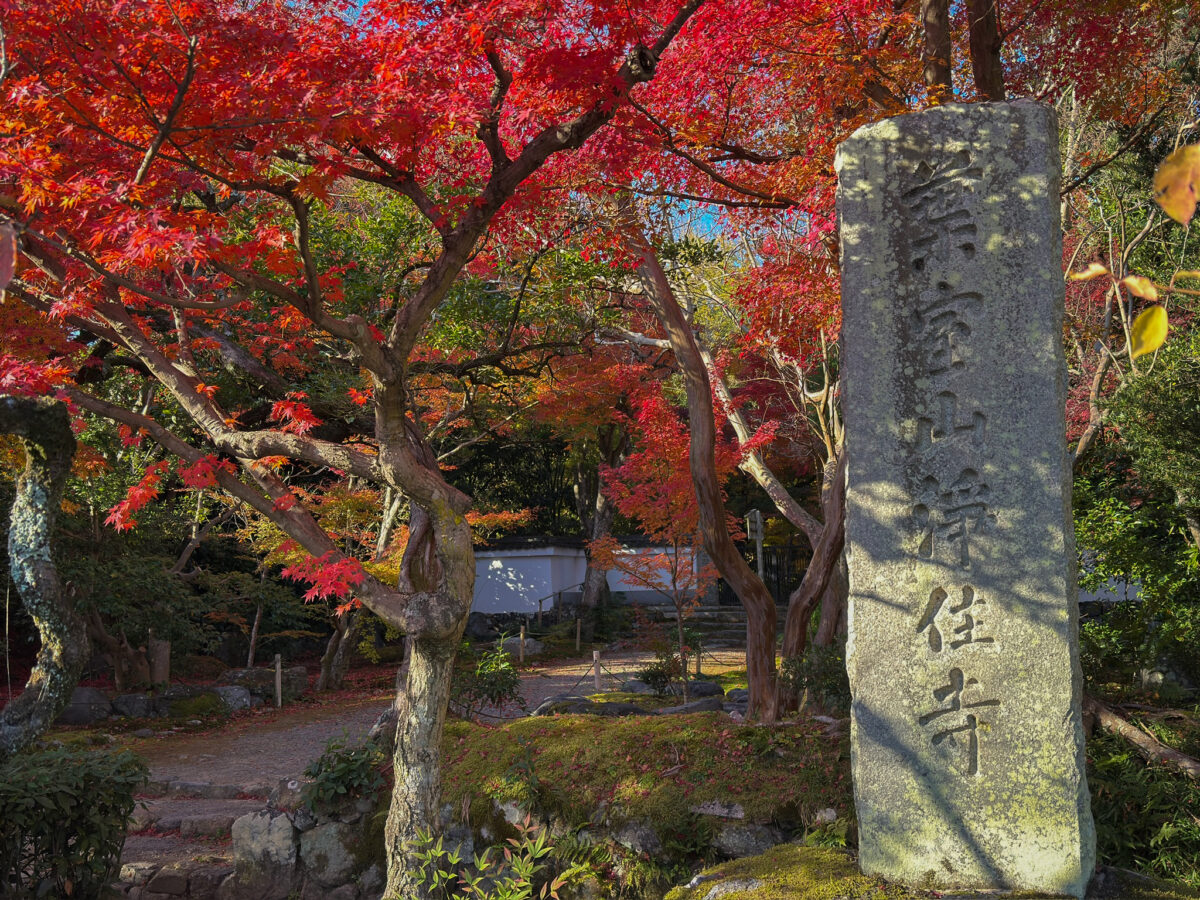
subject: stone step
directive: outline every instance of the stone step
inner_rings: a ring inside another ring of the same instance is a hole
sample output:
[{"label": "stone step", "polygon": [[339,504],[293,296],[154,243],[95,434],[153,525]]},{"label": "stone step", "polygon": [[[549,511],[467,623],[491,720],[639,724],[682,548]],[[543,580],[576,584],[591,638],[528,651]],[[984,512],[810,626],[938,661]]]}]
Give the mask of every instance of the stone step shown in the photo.
[{"label": "stone step", "polygon": [[265,800],[270,794],[273,785],[264,782],[234,783],[191,782],[178,780],[151,779],[138,796],[151,798],[172,797],[223,800],[224,799],[242,799],[261,798]]},{"label": "stone step", "polygon": [[240,816],[261,810],[266,805],[263,799],[194,799],[169,797],[158,799],[145,800],[134,812],[129,830],[133,832],[178,832],[181,837],[225,838],[229,836],[232,823]]}]

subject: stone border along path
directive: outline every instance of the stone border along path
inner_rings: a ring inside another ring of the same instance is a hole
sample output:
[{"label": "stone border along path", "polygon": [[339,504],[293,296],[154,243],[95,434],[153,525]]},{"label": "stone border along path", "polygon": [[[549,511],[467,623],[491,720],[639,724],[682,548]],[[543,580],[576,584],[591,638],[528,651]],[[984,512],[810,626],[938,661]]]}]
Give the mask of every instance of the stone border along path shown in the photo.
[{"label": "stone border along path", "polygon": [[[192,880],[215,886],[232,869],[229,845],[230,829],[235,818],[260,809],[297,789],[293,783],[330,740],[347,732],[351,741],[361,740],[391,702],[390,695],[382,693],[335,706],[291,706],[267,722],[241,716],[219,732],[186,735],[165,732],[129,743],[147,762],[151,780],[141,798],[122,854],[121,881],[147,885],[147,898],[169,895],[177,882]],[[592,659],[549,661],[544,667],[523,670],[521,679],[525,710],[532,710],[549,697],[567,693],[594,694]],[[605,691],[620,690],[620,681],[632,679],[654,656],[648,652],[624,651],[602,655],[602,686]],[[723,649],[704,653],[703,666],[706,675],[745,667],[744,650]],[[486,720],[517,718],[526,711],[517,708],[485,711]],[[201,897],[197,884],[189,893]]]}]

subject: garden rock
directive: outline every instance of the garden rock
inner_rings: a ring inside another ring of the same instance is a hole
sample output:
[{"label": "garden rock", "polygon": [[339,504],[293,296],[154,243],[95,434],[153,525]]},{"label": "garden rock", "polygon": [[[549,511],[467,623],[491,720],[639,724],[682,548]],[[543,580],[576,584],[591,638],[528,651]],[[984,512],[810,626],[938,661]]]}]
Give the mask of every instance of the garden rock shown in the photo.
[{"label": "garden rock", "polygon": [[168,866],[159,870],[146,884],[146,890],[171,895],[182,895],[188,892],[188,880],[187,873],[176,866]]},{"label": "garden rock", "polygon": [[749,691],[745,688],[734,688],[725,693],[725,698],[727,702],[740,704],[749,702]]},{"label": "garden rock", "polygon": [[758,824],[729,823],[721,827],[713,839],[713,848],[722,855],[733,858],[755,856],[765,852],[783,841],[783,835],[774,827]]},{"label": "garden rock", "polygon": [[146,718],[155,714],[155,706],[149,696],[144,693],[132,693],[120,695],[112,700],[113,714],[133,718]]},{"label": "garden rock", "polygon": [[561,694],[548,697],[544,700],[531,712],[529,716],[542,716],[562,714],[574,714],[590,712],[595,704],[586,698],[578,695]]},{"label": "garden rock", "polygon": [[[254,696],[265,702],[274,702],[275,682],[275,671],[270,668],[253,668],[251,669],[231,669],[224,673],[219,680],[221,684],[244,686]],[[282,673],[282,688],[283,702],[290,702],[300,696],[307,688],[307,672],[304,667],[298,666],[284,669]]]},{"label": "garden rock", "polygon": [[697,806],[691,807],[690,811],[694,814],[712,816],[731,819],[744,819],[745,815],[744,809],[741,804],[720,800],[710,800]]},{"label": "garden rock", "polygon": [[[688,688],[689,696],[693,698],[702,698],[718,696],[725,697],[725,692],[718,683],[704,680],[689,681]],[[672,694],[682,695],[682,685],[672,685]]]},{"label": "garden rock", "polygon": [[244,897],[255,896],[264,900],[285,900],[297,885],[297,851],[294,827],[285,814],[266,810],[240,817],[232,825],[232,846],[235,868],[234,876],[222,883],[218,896],[222,900],[239,900]]},{"label": "garden rock", "polygon": [[638,694],[655,694],[654,689],[647,683],[639,679],[632,679],[623,683],[622,688],[623,692]]},{"label": "garden rock", "polygon": [[644,853],[652,856],[662,852],[662,845],[658,836],[648,823],[642,822],[628,822],[614,836],[615,841],[636,853]]},{"label": "garden rock", "polygon": [[712,886],[705,895],[705,900],[715,900],[728,894],[756,890],[764,886],[764,882],[756,878],[735,878]]},{"label": "garden rock", "polygon": [[722,696],[713,696],[672,707],[665,707],[658,710],[659,715],[688,714],[693,713],[722,710],[724,703]]},{"label": "garden rock", "polygon": [[315,827],[303,833],[300,838],[300,858],[311,878],[328,888],[345,884],[351,875],[354,867],[354,858],[348,848],[355,844],[357,830],[347,823],[329,822]]},{"label": "garden rock", "polygon": [[[502,648],[514,658],[518,657],[520,650],[520,640],[519,636],[509,636],[503,641]],[[544,649],[543,643],[539,640],[527,637],[525,641],[525,656],[536,655],[542,653]]]},{"label": "garden rock", "polygon": [[498,632],[492,628],[490,620],[486,614],[478,612],[471,612],[464,631],[464,637],[473,641],[479,642],[494,641],[498,636]]},{"label": "garden rock", "polygon": [[218,695],[229,712],[234,712],[250,708],[251,702],[251,695],[248,689],[241,685],[221,685],[214,688],[214,692]]},{"label": "garden rock", "polygon": [[93,687],[76,687],[68,704],[54,724],[65,725],[89,725],[106,718],[112,713],[112,706],[105,693]]}]

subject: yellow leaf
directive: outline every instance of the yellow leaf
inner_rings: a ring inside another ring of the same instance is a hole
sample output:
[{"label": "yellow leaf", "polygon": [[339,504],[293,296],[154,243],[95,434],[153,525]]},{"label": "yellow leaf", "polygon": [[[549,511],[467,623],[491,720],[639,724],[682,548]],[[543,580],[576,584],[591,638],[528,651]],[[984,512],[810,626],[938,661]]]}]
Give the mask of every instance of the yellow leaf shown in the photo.
[{"label": "yellow leaf", "polygon": [[1194,279],[1200,279],[1200,270],[1182,270],[1176,272],[1174,277],[1177,280],[1181,278]]},{"label": "yellow leaf", "polygon": [[1156,287],[1150,279],[1142,276],[1128,276],[1121,280],[1120,284],[1126,288],[1132,294],[1136,296],[1147,300],[1154,301],[1158,300],[1158,292]]},{"label": "yellow leaf", "polygon": [[1168,329],[1168,320],[1165,308],[1159,304],[1146,309],[1138,315],[1133,324],[1131,336],[1131,358],[1135,359],[1143,355],[1155,352],[1165,341]]},{"label": "yellow leaf", "polygon": [[1074,281],[1089,281],[1101,276],[1108,274],[1109,270],[1103,265],[1097,262],[1092,262],[1086,269],[1069,273],[1068,279]]},{"label": "yellow leaf", "polygon": [[1155,198],[1166,214],[1186,226],[1196,212],[1198,191],[1200,191],[1200,145],[1189,145],[1180,148],[1167,157],[1156,172],[1154,183]]}]

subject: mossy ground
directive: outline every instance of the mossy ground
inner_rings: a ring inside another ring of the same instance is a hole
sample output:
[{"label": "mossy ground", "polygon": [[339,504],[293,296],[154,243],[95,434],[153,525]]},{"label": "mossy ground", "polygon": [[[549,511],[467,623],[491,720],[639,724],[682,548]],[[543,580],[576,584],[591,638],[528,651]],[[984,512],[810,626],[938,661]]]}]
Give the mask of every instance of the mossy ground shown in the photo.
[{"label": "mossy ground", "polygon": [[[740,881],[749,888],[720,893],[722,900],[915,900],[999,897],[995,893],[967,894],[937,892],[899,887],[862,874],[849,854],[838,850],[788,844],[778,846],[762,855],[720,864],[704,871],[701,882],[696,888],[678,887],[667,893],[665,900],[703,900],[718,884],[732,887]],[[1196,900],[1200,894],[1187,888],[1165,884],[1128,873],[1109,870],[1100,890],[1088,896],[1110,900]],[[1013,900],[1032,900],[1046,895],[1020,892],[1003,896]]]},{"label": "mossy ground", "polygon": [[833,808],[842,818],[852,816],[847,741],[829,738],[816,723],[805,723],[769,728],[734,725],[726,715],[714,712],[683,716],[614,718],[564,716],[518,719],[497,729],[459,721],[448,724],[444,747],[446,800],[457,809],[467,803],[473,816],[487,816],[492,799],[530,804],[573,825],[585,825],[602,808],[618,807],[620,819],[649,822],[662,835],[691,826],[696,817],[688,810],[706,801],[717,800],[742,804],[747,820],[804,827],[818,810]]}]

